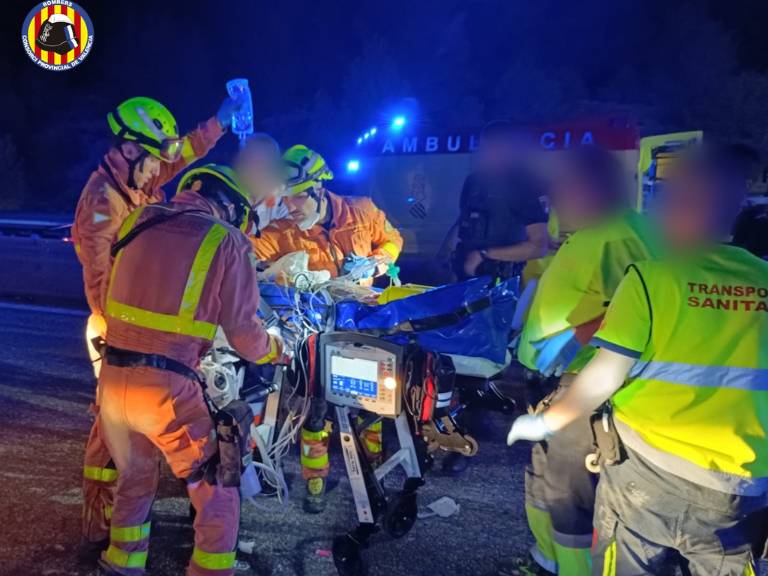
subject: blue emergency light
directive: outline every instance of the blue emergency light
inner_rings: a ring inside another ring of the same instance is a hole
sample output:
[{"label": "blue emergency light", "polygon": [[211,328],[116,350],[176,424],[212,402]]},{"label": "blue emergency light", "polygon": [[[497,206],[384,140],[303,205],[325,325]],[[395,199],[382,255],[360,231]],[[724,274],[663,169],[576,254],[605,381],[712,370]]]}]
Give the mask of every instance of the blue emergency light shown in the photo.
[{"label": "blue emergency light", "polygon": [[394,118],[391,126],[393,130],[399,130],[403,128],[406,123],[406,119],[405,116],[400,115],[395,117]]},{"label": "blue emergency light", "polygon": [[357,172],[360,168],[360,164],[359,160],[354,159],[347,162],[347,172],[352,173],[353,173]]}]

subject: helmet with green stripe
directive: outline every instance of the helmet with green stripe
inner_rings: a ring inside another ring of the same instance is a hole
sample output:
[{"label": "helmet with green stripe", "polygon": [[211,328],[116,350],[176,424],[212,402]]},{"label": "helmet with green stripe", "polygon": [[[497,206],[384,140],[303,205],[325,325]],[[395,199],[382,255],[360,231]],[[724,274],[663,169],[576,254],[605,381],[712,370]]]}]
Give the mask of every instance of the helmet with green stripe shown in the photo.
[{"label": "helmet with green stripe", "polygon": [[177,188],[177,193],[187,190],[196,192],[220,208],[225,215],[224,220],[246,233],[250,232],[255,222],[256,215],[252,208],[248,195],[233,169],[227,166],[212,164],[202,166],[188,170],[182,177]]},{"label": "helmet with green stripe", "polygon": [[156,100],[146,97],[134,97],[123,102],[107,116],[108,122],[113,133],[120,139],[135,142],[151,154],[166,162],[175,162],[182,154],[183,141],[179,136],[177,122],[169,110],[162,104]]},{"label": "helmet with green stripe", "polygon": [[295,195],[303,193],[322,185],[323,181],[333,179],[333,173],[328,166],[322,156],[303,145],[294,145],[283,154],[283,158],[286,174],[287,191],[289,195]]}]

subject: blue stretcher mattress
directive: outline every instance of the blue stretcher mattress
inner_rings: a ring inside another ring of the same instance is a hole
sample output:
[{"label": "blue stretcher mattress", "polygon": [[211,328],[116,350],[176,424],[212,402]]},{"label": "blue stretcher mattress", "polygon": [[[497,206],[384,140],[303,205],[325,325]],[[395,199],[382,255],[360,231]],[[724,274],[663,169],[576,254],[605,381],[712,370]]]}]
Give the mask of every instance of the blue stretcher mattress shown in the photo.
[{"label": "blue stretcher mattress", "polygon": [[[493,285],[487,276],[433,289],[429,291],[385,304],[372,306],[353,301],[338,302],[335,306],[335,330],[368,333],[399,344],[415,342],[426,349],[441,353],[483,358],[499,364],[505,363],[517,301],[517,279],[512,279]],[[290,298],[297,298],[291,289],[264,283],[260,287],[262,298],[279,314],[294,309]],[[303,293],[299,296],[306,320],[321,329],[326,326],[328,307],[321,297]]]}]

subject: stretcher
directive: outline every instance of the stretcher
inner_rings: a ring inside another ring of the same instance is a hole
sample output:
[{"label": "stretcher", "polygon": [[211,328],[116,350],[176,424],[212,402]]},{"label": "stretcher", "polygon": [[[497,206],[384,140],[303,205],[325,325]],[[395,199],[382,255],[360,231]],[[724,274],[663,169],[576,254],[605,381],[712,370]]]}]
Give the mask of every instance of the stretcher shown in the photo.
[{"label": "stretcher", "polygon": [[[306,413],[304,406],[295,406],[297,397],[321,396],[333,409],[357,515],[357,526],[333,540],[333,559],[340,576],[356,576],[366,571],[362,553],[372,535],[382,531],[394,539],[408,534],[417,519],[417,493],[437,451],[457,452],[470,457],[478,451],[478,444],[455,419],[470,397],[505,412],[514,411],[514,404],[491,386],[466,385],[466,381],[486,383],[509,362],[508,348],[517,299],[517,279],[495,284],[484,278],[434,289],[402,287],[369,298],[337,300],[326,290],[300,291],[273,284],[260,285],[265,323],[279,329],[295,353],[291,367],[278,367],[269,375],[258,375],[257,385],[249,384],[248,367],[220,341],[201,364],[209,386],[221,392],[220,402],[233,395],[249,400],[259,421],[254,423],[256,458],[267,483],[279,489],[283,485],[279,458],[284,454],[286,434],[294,440]],[[363,430],[381,420],[389,420],[396,431],[396,449],[375,471],[364,454],[360,439]],[[385,491],[383,480],[398,469],[405,478],[399,490]]]}]

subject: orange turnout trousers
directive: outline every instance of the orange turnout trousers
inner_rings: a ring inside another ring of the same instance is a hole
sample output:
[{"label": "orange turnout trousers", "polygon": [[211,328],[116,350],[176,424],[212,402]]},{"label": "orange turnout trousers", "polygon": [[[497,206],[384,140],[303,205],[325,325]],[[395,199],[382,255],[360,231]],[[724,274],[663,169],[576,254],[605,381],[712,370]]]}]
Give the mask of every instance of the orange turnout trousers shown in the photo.
[{"label": "orange turnout trousers", "polygon": [[[85,449],[83,473],[83,486],[82,535],[89,542],[99,542],[107,539],[109,535],[109,524],[113,507],[114,493],[117,470],[104,442],[102,433],[99,426],[98,407],[96,402],[90,406],[94,419]],[[106,333],[106,323],[103,315],[92,313],[88,319],[86,329],[86,342],[94,373],[98,380],[101,367],[100,353],[93,341],[97,338],[104,338]]]},{"label": "orange turnout trousers", "polygon": [[[101,425],[105,433],[109,450],[120,473],[117,482],[117,500],[113,515],[109,546],[103,558],[120,574],[139,575],[144,573],[151,528],[150,513],[158,482],[160,458],[164,457],[176,477],[188,478],[215,454],[216,446],[213,425],[198,383],[172,373],[148,368],[130,369],[118,368],[107,365],[104,369],[100,387]],[[195,543],[187,574],[196,576],[212,576],[227,575],[233,572],[238,529],[240,500],[237,488],[213,485],[201,479],[187,485],[190,501],[197,512],[194,523]]]},{"label": "orange turnout trousers", "polygon": [[259,294],[249,241],[240,231],[210,216],[210,205],[193,191],[178,195],[169,206],[149,206],[133,213],[120,230],[120,239],[147,220],[177,210],[185,213],[141,232],[117,254],[105,300],[108,348],[99,379],[99,429],[117,470],[116,492],[110,530],[110,545],[101,558],[116,572],[127,576],[139,576],[145,569],[150,531],[150,512],[157,485],[160,459],[164,458],[177,478],[186,480],[189,497],[196,511],[194,547],[187,571],[188,576],[229,576],[233,574],[239,517],[239,488],[221,486],[207,465],[217,451],[214,426],[198,381],[173,371],[119,361],[121,355],[169,359],[192,370],[197,367],[220,326],[239,355],[252,362],[272,361],[277,355],[276,342],[266,332],[258,316]]},{"label": "orange turnout trousers", "polygon": [[[321,405],[325,410],[326,404],[324,400],[313,398],[310,416],[301,431],[300,461],[302,470],[302,477],[306,480],[317,478],[326,478],[329,473],[330,467],[328,450],[332,428],[331,421],[323,418],[317,419],[312,417],[312,412],[316,405]],[[371,464],[376,465],[381,463],[383,456],[382,422],[380,421],[366,427],[360,436],[360,443],[366,457]],[[356,421],[359,426],[362,420],[359,416]]]}]

